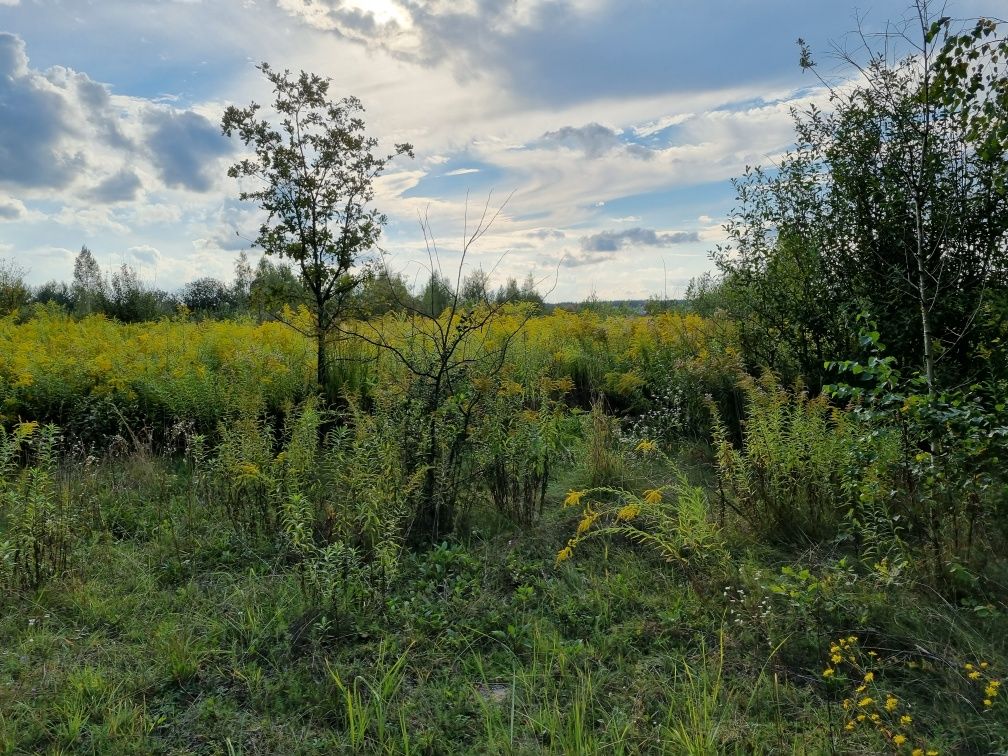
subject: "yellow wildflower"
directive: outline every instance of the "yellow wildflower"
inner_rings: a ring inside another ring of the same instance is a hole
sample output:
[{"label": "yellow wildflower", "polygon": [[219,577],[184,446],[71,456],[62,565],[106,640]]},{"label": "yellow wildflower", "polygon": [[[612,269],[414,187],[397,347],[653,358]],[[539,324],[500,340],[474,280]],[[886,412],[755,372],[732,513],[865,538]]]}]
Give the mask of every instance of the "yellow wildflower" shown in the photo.
[{"label": "yellow wildflower", "polygon": [[635,448],[635,450],[646,454],[653,451],[658,447],[656,441],[644,439],[646,440],[641,440]]},{"label": "yellow wildflower", "polygon": [[568,545],[559,551],[556,558],[556,561],[558,564],[565,561],[571,557],[573,552],[571,546]]},{"label": "yellow wildflower", "polygon": [[853,721],[849,722],[845,725],[845,730],[850,731],[854,730],[855,728],[855,724]]},{"label": "yellow wildflower", "polygon": [[621,521],[627,521],[631,520],[639,514],[640,510],[640,506],[636,504],[628,504],[620,509],[617,514],[617,519]]},{"label": "yellow wildflower", "polygon": [[980,663],[980,667],[983,669],[989,668],[987,667],[989,666],[988,662],[984,661]]},{"label": "yellow wildflower", "polygon": [[862,708],[869,706],[874,703],[874,699],[870,697],[864,697],[858,702],[858,706]]},{"label": "yellow wildflower", "polygon": [[906,742],[907,738],[901,734],[897,734],[893,739],[893,743],[898,747],[902,746]]},{"label": "yellow wildflower", "polygon": [[924,750],[921,748],[916,748],[911,751],[911,756],[925,756]]},{"label": "yellow wildflower", "polygon": [[967,663],[965,664],[965,668],[968,672],[969,671],[974,669],[974,665],[971,663]]},{"label": "yellow wildflower", "polygon": [[968,678],[972,680],[976,680],[980,678],[982,674],[978,671],[975,670],[968,673]]},{"label": "yellow wildflower", "polygon": [[834,663],[838,664],[842,662],[843,658],[840,654],[833,654],[831,657],[831,661]]},{"label": "yellow wildflower", "polygon": [[822,676],[825,678],[829,678],[833,676],[835,672],[833,668],[828,667],[823,671]]},{"label": "yellow wildflower", "polygon": [[662,499],[662,492],[658,489],[649,489],[644,492],[643,497],[645,502],[652,505],[660,503]]},{"label": "yellow wildflower", "polygon": [[862,722],[866,719],[866,715],[862,714],[860,714],[856,717],[858,722]]},{"label": "yellow wildflower", "polygon": [[874,681],[874,674],[873,672],[869,672],[864,675],[864,680],[866,683],[870,683]]},{"label": "yellow wildflower", "polygon": [[912,721],[912,716],[904,714],[900,718],[900,724],[904,726],[908,726]]},{"label": "yellow wildflower", "polygon": [[984,699],[983,702],[984,706],[989,708],[993,705],[991,699]]},{"label": "yellow wildflower", "polygon": [[581,535],[588,530],[597,518],[597,513],[588,511],[579,523],[576,531],[577,535]]},{"label": "yellow wildflower", "polygon": [[886,698],[885,707],[887,711],[894,711],[898,706],[898,699],[890,695]]},{"label": "yellow wildflower", "polygon": [[581,500],[587,492],[585,491],[579,491],[569,490],[563,502],[564,507],[576,506],[580,505]]}]

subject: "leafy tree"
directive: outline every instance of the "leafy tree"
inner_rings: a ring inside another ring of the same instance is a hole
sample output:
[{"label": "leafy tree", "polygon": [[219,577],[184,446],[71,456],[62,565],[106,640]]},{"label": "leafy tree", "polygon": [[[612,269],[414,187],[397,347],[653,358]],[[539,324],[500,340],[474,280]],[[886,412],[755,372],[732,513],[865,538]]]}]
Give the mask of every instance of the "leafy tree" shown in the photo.
[{"label": "leafy tree", "polygon": [[254,274],[246,253],[241,251],[235,263],[235,277],[231,289],[231,295],[235,308],[241,311],[246,311],[249,306],[251,289]]},{"label": "leafy tree", "polygon": [[376,156],[377,139],[366,136],[360,101],[350,96],[336,101],[328,99],[330,80],[303,71],[295,77],[289,71],[275,72],[265,62],[258,67],[273,87],[275,119],[259,117],[260,106],[254,102],[246,108],[228,106],[221,122],[224,135],[237,136],[254,154],[234,164],[227,173],[233,178],[250,179],[255,188],[240,193],[240,199],[257,201],[266,215],[255,243],[267,254],[294,261],[303,285],[303,299],[314,319],[312,333],[317,345],[317,379],[320,390],[327,385],[326,339],[344,316],[352,295],[366,275],[363,256],[376,244],[386,217],[370,206],[374,195],[373,182],[395,156],[413,154],[410,144],[397,144],[392,154]]},{"label": "leafy tree", "polygon": [[107,313],[123,323],[133,323],[154,320],[171,314],[177,308],[177,302],[173,296],[161,290],[148,288],[140,278],[138,272],[128,264],[123,264],[118,271],[114,272],[110,280],[110,289],[106,309]]},{"label": "leafy tree", "polygon": [[284,307],[295,307],[306,298],[302,283],[287,263],[273,263],[264,255],[258,262],[249,287],[249,306],[260,322],[269,318],[282,319]]},{"label": "leafy tree", "polygon": [[[936,90],[936,58],[942,42],[932,33],[926,1],[919,0],[912,22],[884,38],[887,47],[863,62],[847,57],[861,75],[857,83],[831,88],[832,112],[811,108],[795,115],[796,145],[774,172],[750,171],[737,184],[739,205],[728,225],[730,243],[713,254],[724,277],[726,302],[744,324],[743,341],[754,359],[771,365],[792,360],[803,373],[818,376],[823,357],[851,356],[850,317],[865,307],[878,319],[899,363],[920,365],[931,393],[941,380],[957,380],[971,372],[970,357],[977,343],[977,314],[992,291],[1004,287],[1008,263],[1008,197],[998,186],[1004,167],[1004,151],[991,147],[963,116],[963,106],[947,94],[949,78]],[[911,53],[893,63],[891,48],[899,43]],[[802,66],[816,70],[809,51],[802,45]]]},{"label": "leafy tree", "polygon": [[460,294],[463,301],[467,304],[487,303],[491,298],[488,273],[481,269],[477,269],[468,274],[463,280]]},{"label": "leafy tree", "polygon": [[73,299],[70,287],[63,281],[50,280],[36,288],[33,294],[34,301],[42,305],[54,303],[68,312],[73,307]]},{"label": "leafy tree", "polygon": [[84,316],[104,310],[107,302],[108,290],[106,281],[97,262],[89,248],[85,245],[81,249],[75,259],[73,281],[71,288],[74,310],[78,316]]},{"label": "leafy tree", "polygon": [[219,317],[227,314],[232,309],[233,303],[232,291],[221,281],[212,277],[202,277],[190,282],[184,286],[182,293],[182,302],[190,311],[206,316],[214,316]]},{"label": "leafy tree", "polygon": [[24,307],[29,303],[31,296],[30,290],[25,282],[25,271],[11,261],[0,260],[0,316],[7,315]]},{"label": "leafy tree", "polygon": [[438,272],[432,272],[418,298],[420,307],[426,315],[437,317],[448,308],[454,297],[453,289],[450,281]]},{"label": "leafy tree", "polygon": [[401,274],[391,272],[385,268],[381,268],[376,274],[365,281],[359,292],[357,299],[357,309],[364,317],[381,315],[389,312],[402,310],[406,305],[412,302],[408,284]]}]

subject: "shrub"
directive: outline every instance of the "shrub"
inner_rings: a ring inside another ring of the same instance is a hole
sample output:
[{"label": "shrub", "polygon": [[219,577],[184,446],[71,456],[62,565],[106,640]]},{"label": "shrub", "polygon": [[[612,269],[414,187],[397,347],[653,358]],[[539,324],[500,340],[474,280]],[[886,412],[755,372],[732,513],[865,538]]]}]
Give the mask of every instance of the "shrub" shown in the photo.
[{"label": "shrub", "polygon": [[741,449],[734,448],[724,423],[715,415],[714,431],[720,504],[736,513],[758,536],[775,541],[816,541],[835,535],[845,511],[847,502],[843,475],[854,440],[846,415],[830,406],[825,396],[810,398],[800,383],[790,392],[781,387],[773,375],[767,371],[758,381],[748,378],[743,381],[746,411]]}]

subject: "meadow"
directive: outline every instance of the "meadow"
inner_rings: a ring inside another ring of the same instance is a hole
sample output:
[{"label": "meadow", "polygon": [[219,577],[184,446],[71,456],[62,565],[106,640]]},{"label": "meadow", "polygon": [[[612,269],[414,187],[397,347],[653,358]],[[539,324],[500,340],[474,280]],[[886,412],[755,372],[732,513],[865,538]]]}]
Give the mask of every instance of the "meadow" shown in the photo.
[{"label": "meadow", "polygon": [[[1000,681],[1008,671],[1004,483],[995,455],[998,408],[949,407],[940,459],[919,443],[934,406],[912,395],[844,398],[745,371],[736,322],[681,309],[648,316],[590,310],[541,314],[510,304],[477,332],[445,317],[416,323],[394,313],[351,328],[370,338],[335,341],[329,403],[317,397],[312,343],[281,323],[173,318],[127,326],[99,315],[75,319],[50,306],[0,320],[2,508],[0,512],[0,751],[15,753],[719,753],[723,752],[988,753],[1008,748],[1008,715]],[[437,328],[464,336],[446,391],[438,393],[423,365],[438,365]],[[376,345],[378,334],[410,359],[398,361]]]}]

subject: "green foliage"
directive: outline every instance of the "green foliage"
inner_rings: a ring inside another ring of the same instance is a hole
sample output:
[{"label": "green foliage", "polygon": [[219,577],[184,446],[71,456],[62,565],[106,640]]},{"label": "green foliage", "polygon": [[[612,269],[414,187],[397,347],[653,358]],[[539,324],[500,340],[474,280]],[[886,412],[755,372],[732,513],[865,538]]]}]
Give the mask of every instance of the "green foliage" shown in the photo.
[{"label": "green foliage", "polygon": [[[581,516],[574,535],[557,554],[557,564],[567,561],[583,543],[601,538],[622,538],[651,550],[667,562],[675,564],[699,588],[696,576],[699,571],[715,570],[723,565],[727,557],[721,532],[710,516],[707,495],[703,488],[691,484],[681,471],[676,470],[670,482],[663,485],[656,484],[639,494],[622,488],[600,487],[568,492],[564,505],[581,508]],[[662,455],[650,442],[642,442],[638,448],[641,454],[656,456]]]},{"label": "green foliage", "polygon": [[812,399],[800,383],[790,392],[781,387],[772,373],[766,372],[759,380],[745,379],[742,385],[746,400],[746,417],[741,450],[734,447],[723,422],[716,420],[714,433],[720,507],[736,513],[759,538],[777,542],[815,541],[835,535],[847,506],[843,475],[854,437],[845,414],[832,408],[824,395]]},{"label": "green foliage", "polygon": [[625,451],[620,439],[619,424],[615,418],[606,413],[604,403],[600,398],[592,403],[590,412],[583,416],[585,445],[584,454],[584,464],[589,481],[592,486],[619,486],[625,481],[627,463],[625,457]]},{"label": "green foliage", "polygon": [[856,433],[853,439],[849,473],[854,499],[850,520],[870,551],[888,547],[899,564],[927,563],[933,579],[957,591],[985,591],[982,568],[1007,535],[1002,527],[1006,486],[1003,461],[1008,455],[1008,413],[1003,398],[1003,384],[974,384],[968,391],[956,390],[931,394],[921,375],[904,378],[867,319],[860,340],[870,355],[866,361],[849,361],[827,364],[855,382],[825,387],[835,397],[853,402]]},{"label": "green foliage", "polygon": [[0,425],[0,522],[3,526],[3,538],[0,542],[0,585],[7,590],[34,590],[68,570],[74,546],[82,534],[86,524],[82,512],[57,479],[58,430],[51,424],[40,429],[36,423],[22,423],[10,431]]},{"label": "green foliage", "polygon": [[483,475],[492,500],[498,511],[513,522],[525,528],[533,527],[541,518],[548,485],[555,467],[577,439],[577,422],[563,403],[564,394],[572,385],[569,379],[554,380],[544,377],[529,387],[512,381],[505,381],[488,404],[481,427],[475,434],[480,441]]},{"label": "green foliage", "polygon": [[298,266],[305,303],[314,318],[311,333],[317,344],[317,376],[319,389],[327,389],[326,338],[349,311],[351,296],[367,276],[361,272],[364,255],[375,246],[386,218],[370,205],[374,197],[374,181],[395,156],[413,154],[410,144],[397,144],[392,155],[376,156],[377,138],[366,136],[361,101],[349,96],[337,101],[329,100],[330,80],[302,71],[296,78],[289,71],[275,72],[264,62],[258,67],[274,89],[273,108],[280,122],[258,117],[258,104],[243,109],[229,105],[221,121],[224,135],[237,136],[255,155],[236,163],[227,171],[232,178],[252,178],[259,188],[240,192],[240,199],[256,201],[266,215],[255,243],[267,254],[290,259]]}]

